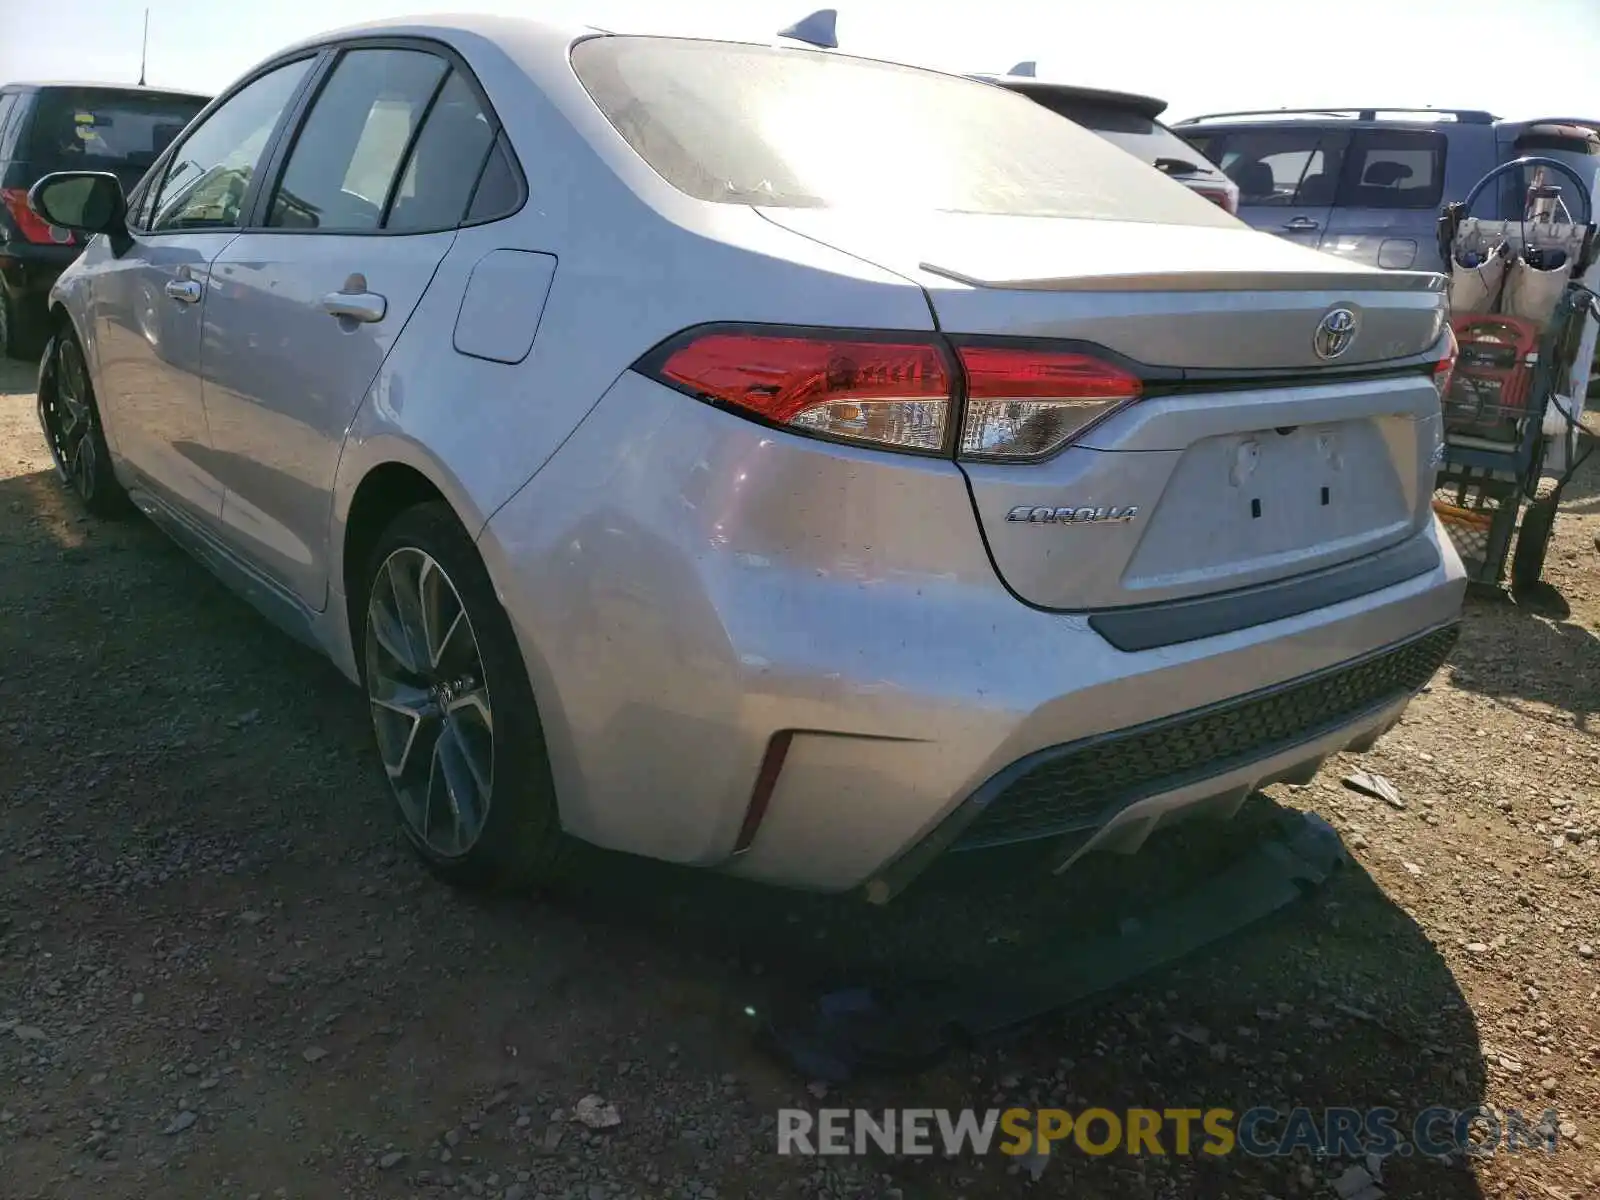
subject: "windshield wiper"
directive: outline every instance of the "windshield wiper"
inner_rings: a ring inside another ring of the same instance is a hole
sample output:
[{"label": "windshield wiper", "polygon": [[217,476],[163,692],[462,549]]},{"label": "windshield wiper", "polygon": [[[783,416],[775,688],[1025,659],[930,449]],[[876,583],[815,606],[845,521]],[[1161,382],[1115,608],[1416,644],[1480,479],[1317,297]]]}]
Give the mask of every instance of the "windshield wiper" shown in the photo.
[{"label": "windshield wiper", "polygon": [[1157,157],[1153,165],[1164,173],[1171,174],[1194,174],[1203,173],[1205,168],[1187,160],[1168,157]]}]

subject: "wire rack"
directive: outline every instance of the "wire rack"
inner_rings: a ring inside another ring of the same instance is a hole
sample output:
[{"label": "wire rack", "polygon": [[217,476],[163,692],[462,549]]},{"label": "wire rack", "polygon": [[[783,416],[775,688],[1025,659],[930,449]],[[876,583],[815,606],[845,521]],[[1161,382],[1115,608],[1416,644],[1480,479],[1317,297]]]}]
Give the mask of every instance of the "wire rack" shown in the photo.
[{"label": "wire rack", "polygon": [[1452,488],[1435,492],[1433,507],[1469,574],[1476,578],[1487,563],[1493,514],[1486,514],[1457,506],[1445,497],[1453,496]]},{"label": "wire rack", "polygon": [[1500,581],[1521,501],[1520,480],[1514,472],[1467,467],[1453,467],[1440,475],[1433,496],[1433,508],[1461,559],[1470,579],[1477,583],[1492,585]]}]

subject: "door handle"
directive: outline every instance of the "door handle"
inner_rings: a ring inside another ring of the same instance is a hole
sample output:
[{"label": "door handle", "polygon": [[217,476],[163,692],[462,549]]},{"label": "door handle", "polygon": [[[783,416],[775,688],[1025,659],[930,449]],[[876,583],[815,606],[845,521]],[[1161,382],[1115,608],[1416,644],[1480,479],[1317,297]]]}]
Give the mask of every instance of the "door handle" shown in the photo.
[{"label": "door handle", "polygon": [[364,275],[356,273],[349,276],[340,291],[327,293],[322,299],[321,306],[326,313],[337,318],[363,323],[377,323],[385,318],[387,307],[386,298],[380,294],[370,292]]},{"label": "door handle", "polygon": [[386,300],[383,296],[372,293],[355,293],[333,292],[323,297],[321,308],[330,315],[340,318],[345,318],[364,323],[380,322],[386,314]]},{"label": "door handle", "polygon": [[1284,224],[1282,228],[1292,231],[1308,231],[1320,229],[1320,222],[1308,217],[1300,216],[1292,219]]},{"label": "door handle", "polygon": [[202,288],[200,283],[191,279],[168,281],[164,286],[164,292],[168,297],[186,304],[193,304],[200,301],[202,294]]}]

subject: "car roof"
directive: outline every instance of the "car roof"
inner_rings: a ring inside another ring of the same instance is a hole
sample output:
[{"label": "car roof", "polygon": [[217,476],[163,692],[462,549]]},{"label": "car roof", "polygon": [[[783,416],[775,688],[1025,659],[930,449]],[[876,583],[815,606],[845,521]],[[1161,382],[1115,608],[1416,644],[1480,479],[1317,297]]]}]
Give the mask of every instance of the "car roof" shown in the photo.
[{"label": "car roof", "polygon": [[974,75],[974,77],[1029,96],[1054,96],[1083,103],[1130,111],[1153,120],[1161,115],[1169,107],[1166,101],[1146,95],[1042,81],[1025,76]]},{"label": "car roof", "polygon": [[63,80],[45,81],[16,81],[4,84],[0,89],[9,92],[31,92],[55,90],[89,90],[118,92],[133,95],[145,95],[167,97],[176,97],[206,101],[210,99],[209,95],[173,88],[142,86],[134,84]]},{"label": "car roof", "polygon": [[366,37],[409,37],[455,44],[476,38],[489,42],[526,67],[535,62],[547,68],[558,60],[564,69],[567,53],[574,42],[593,38],[614,37],[649,37],[685,40],[766,49],[801,54],[815,54],[898,67],[961,79],[962,75],[896,60],[792,42],[706,34],[693,20],[661,12],[629,21],[625,27],[607,27],[539,18],[481,13],[444,13],[385,18],[332,29],[281,47],[261,63],[276,61],[285,56],[334,43]]}]

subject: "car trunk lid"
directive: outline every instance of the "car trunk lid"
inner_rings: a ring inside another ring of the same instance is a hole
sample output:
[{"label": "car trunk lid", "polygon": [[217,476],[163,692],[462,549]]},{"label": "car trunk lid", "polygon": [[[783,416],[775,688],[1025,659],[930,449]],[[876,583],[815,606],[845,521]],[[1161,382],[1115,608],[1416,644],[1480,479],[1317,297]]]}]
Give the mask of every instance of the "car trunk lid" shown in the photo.
[{"label": "car trunk lid", "polygon": [[[1442,335],[1441,281],[1435,275],[1367,269],[1244,229],[935,213],[881,219],[834,210],[766,211],[769,220],[905,275],[923,285],[942,330],[956,341],[1000,337],[1073,344],[1141,365],[1146,392],[1045,462],[963,462],[977,513],[999,574],[1022,599],[1042,607],[1085,610],[1181,599],[1274,581],[1371,555],[1418,532],[1430,518],[1432,459],[1438,439],[1438,397],[1427,357]],[[1347,313],[1355,335],[1333,360],[1318,353],[1319,330],[1338,312]]]}]

